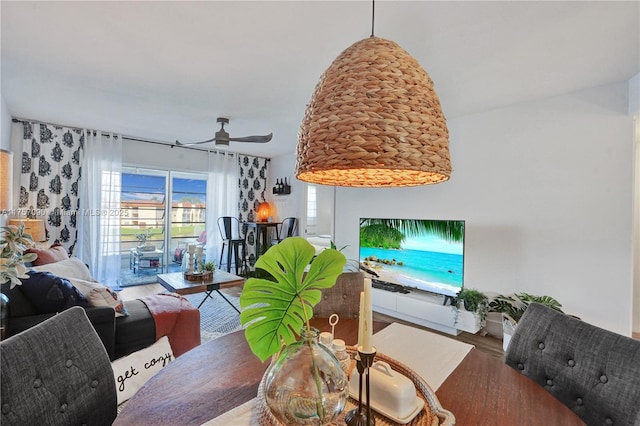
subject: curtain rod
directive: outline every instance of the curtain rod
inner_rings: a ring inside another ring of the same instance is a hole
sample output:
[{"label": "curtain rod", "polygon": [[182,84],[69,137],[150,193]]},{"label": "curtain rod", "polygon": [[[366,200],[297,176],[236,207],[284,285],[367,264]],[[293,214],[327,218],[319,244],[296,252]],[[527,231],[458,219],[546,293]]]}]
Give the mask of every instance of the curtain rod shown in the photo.
[{"label": "curtain rod", "polygon": [[[183,146],[145,139],[125,135],[121,135],[122,139],[125,140],[154,144],[172,148],[176,147],[178,148],[194,150],[204,152],[218,153],[226,155],[234,155],[232,154],[240,155],[239,153],[209,149],[205,149],[188,146]],[[17,123],[23,123],[28,122],[69,128],[79,130],[90,130],[88,129],[80,128],[76,126],[72,126],[52,123],[48,123],[36,120],[15,118],[12,118],[12,122]],[[261,157],[257,158],[264,158],[270,162],[270,158]],[[114,132],[105,132],[109,134]],[[92,130],[95,134],[96,130]]]}]

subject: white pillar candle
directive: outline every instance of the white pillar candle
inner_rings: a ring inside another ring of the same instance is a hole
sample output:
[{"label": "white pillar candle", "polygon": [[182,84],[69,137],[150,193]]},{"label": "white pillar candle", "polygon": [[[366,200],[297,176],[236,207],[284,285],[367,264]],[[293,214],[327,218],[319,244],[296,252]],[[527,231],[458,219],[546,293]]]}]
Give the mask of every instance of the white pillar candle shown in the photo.
[{"label": "white pillar candle", "polygon": [[193,244],[189,244],[189,249],[188,247],[189,254],[193,255],[195,251],[195,246]]},{"label": "white pillar candle", "polygon": [[203,246],[198,246],[197,251],[198,260],[201,261],[202,261]]},{"label": "white pillar candle", "polygon": [[363,310],[364,306],[364,292],[360,292],[359,307],[359,319],[358,338],[357,347],[361,347],[362,346],[362,342],[364,331],[364,314]]},{"label": "white pillar candle", "polygon": [[364,284],[364,296],[363,300],[364,310],[363,338],[362,340],[363,352],[368,353],[373,352],[372,345],[372,284],[371,279],[365,277]]}]

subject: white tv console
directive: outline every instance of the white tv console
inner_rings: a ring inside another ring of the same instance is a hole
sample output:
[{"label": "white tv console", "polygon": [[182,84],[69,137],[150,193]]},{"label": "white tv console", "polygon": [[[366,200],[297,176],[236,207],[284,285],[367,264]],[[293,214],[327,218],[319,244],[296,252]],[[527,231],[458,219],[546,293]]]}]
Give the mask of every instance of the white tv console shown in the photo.
[{"label": "white tv console", "polygon": [[407,294],[372,288],[372,303],[374,311],[456,336],[463,331],[476,334],[481,328],[480,319],[478,315],[460,308],[456,318],[456,313],[452,305],[443,305],[444,296],[430,294],[416,291]]}]

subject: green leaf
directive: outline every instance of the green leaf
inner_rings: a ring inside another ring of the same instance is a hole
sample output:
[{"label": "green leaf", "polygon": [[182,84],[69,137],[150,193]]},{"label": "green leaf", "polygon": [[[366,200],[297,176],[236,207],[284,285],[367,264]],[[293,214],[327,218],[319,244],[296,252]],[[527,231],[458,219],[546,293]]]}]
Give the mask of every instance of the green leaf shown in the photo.
[{"label": "green leaf", "polygon": [[240,299],[241,314],[240,318],[242,325],[246,326],[245,336],[253,353],[263,361],[279,351],[283,343],[288,344],[296,340],[296,335],[304,326],[309,327],[308,320],[313,316],[313,308],[321,299],[321,289],[332,288],[346,263],[345,255],[334,249],[326,249],[314,258],[315,249],[308,241],[300,237],[290,237],[272,247],[256,261],[255,267],[262,269],[271,275],[272,279],[258,278],[250,278],[246,281]]}]

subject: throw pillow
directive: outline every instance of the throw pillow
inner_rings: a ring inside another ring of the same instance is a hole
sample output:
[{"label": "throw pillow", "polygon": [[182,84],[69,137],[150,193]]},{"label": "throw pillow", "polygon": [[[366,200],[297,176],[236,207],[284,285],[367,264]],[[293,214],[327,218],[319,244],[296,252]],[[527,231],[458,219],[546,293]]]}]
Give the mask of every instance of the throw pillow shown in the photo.
[{"label": "throw pillow", "polygon": [[154,375],[174,359],[172,351],[167,337],[164,336],[152,345],[127,356],[118,359],[113,362],[112,366],[116,383],[117,397],[117,403],[120,404],[128,399],[132,396]]},{"label": "throw pillow", "polygon": [[21,290],[24,295],[35,308],[38,314],[55,313],[60,312],[72,306],[76,306],[88,307],[89,303],[86,297],[75,287],[67,280],[47,272],[30,271],[27,273],[30,278],[22,280]]},{"label": "throw pillow", "polygon": [[68,278],[69,281],[84,294],[90,306],[96,307],[99,306],[109,306],[114,308],[116,317],[129,316],[123,301],[117,292],[97,282],[74,278]]},{"label": "throw pillow", "polygon": [[55,243],[50,248],[46,249],[30,248],[26,250],[26,253],[33,253],[37,254],[37,258],[32,262],[36,266],[43,265],[57,262],[62,260],[69,259],[68,253],[64,247],[60,244]]},{"label": "throw pillow", "polygon": [[92,276],[87,266],[79,259],[75,257],[72,257],[67,259],[56,262],[34,267],[32,269],[45,272],[50,272],[55,275],[66,278],[76,278],[88,281],[95,281]]}]

